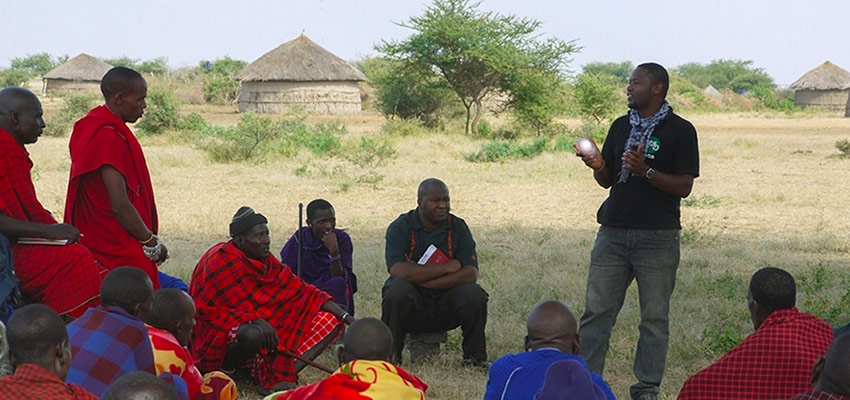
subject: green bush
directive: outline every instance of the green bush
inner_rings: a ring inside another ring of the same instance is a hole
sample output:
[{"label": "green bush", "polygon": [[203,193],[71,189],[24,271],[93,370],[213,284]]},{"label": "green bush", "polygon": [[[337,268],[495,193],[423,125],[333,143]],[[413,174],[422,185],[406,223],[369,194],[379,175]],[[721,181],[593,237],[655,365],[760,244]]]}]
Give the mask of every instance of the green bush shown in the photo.
[{"label": "green bush", "polygon": [[154,87],[148,91],[146,100],[148,104],[143,117],[135,126],[142,132],[146,134],[159,134],[168,129],[177,128],[182,119],[179,113],[180,104],[179,100],[172,91],[162,87]]},{"label": "green bush", "polygon": [[409,136],[415,136],[423,134],[426,130],[421,121],[414,119],[404,120],[406,119],[388,119],[381,125],[381,133],[388,136],[400,136],[404,137]]},{"label": "green bush", "polygon": [[15,86],[22,86],[31,76],[27,71],[20,69],[13,69],[0,70],[0,84],[2,87]]},{"label": "green bush", "polygon": [[583,73],[577,77],[574,88],[575,101],[578,107],[579,113],[583,120],[592,122],[596,124],[603,124],[608,121],[612,120],[622,102],[622,89],[621,85],[614,76],[589,73]]},{"label": "green bush", "polygon": [[339,135],[347,131],[344,124],[340,123],[320,123],[309,128],[302,120],[300,129],[295,129],[291,133],[295,144],[303,148],[310,150],[313,154],[322,155],[333,155],[341,146]]},{"label": "green bush", "polygon": [[549,139],[546,137],[539,137],[527,142],[520,142],[516,140],[493,140],[482,145],[481,149],[477,152],[468,153],[464,157],[467,161],[474,162],[502,162],[511,159],[518,159],[531,158],[544,152],[549,148]]},{"label": "green bush", "polygon": [[275,122],[270,118],[249,112],[242,115],[236,127],[224,127],[213,125],[208,125],[201,130],[202,140],[200,147],[209,153],[212,159],[219,162],[250,161],[261,162],[274,145],[276,140],[280,139],[283,135],[283,125]]},{"label": "green bush", "polygon": [[87,114],[99,101],[101,97],[94,94],[76,93],[71,93],[63,96],[64,103],[62,107],[55,115],[46,122],[44,133],[49,136],[60,137],[70,133],[73,123]]},{"label": "green bush", "polygon": [[240,87],[239,81],[235,79],[235,75],[247,65],[246,61],[236,60],[226,56],[211,62],[202,61],[198,69],[205,74],[203,88],[205,101],[215,104],[232,104],[238,98]]},{"label": "green bush", "polygon": [[835,146],[840,152],[839,157],[844,158],[850,158],[850,140],[846,139],[844,140],[836,141]]},{"label": "green bush", "polygon": [[389,141],[366,138],[361,138],[360,142],[354,146],[346,147],[340,154],[341,158],[359,167],[363,168],[372,169],[386,165],[392,159],[396,158],[397,152]]}]

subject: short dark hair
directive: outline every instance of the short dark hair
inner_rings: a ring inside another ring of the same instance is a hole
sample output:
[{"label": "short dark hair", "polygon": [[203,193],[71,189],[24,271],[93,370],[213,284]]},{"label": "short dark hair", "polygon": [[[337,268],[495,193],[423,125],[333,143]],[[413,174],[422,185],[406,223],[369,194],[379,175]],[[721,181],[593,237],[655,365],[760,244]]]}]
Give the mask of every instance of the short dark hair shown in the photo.
[{"label": "short dark hair", "polygon": [[105,99],[109,99],[113,95],[119,93],[125,93],[132,89],[134,82],[138,79],[144,79],[140,73],[132,69],[119,66],[110,69],[102,78],[100,88]]},{"label": "short dark hair", "polygon": [[346,354],[351,360],[359,359],[370,360],[383,360],[388,359],[392,352],[392,347],[393,339],[392,334],[388,327],[380,320],[372,317],[365,317],[357,320],[348,328],[343,338],[343,343]]},{"label": "short dark hair", "polygon": [[750,282],[749,289],[753,300],[770,312],[778,310],[794,308],[796,301],[796,285],[793,276],[788,272],[778,268],[772,267],[767,267],[761,269],[754,274]]},{"label": "short dark hair", "polygon": [[164,380],[144,371],[134,371],[123,375],[112,383],[104,394],[102,400],[147,400],[151,399],[166,400],[178,400],[179,396],[177,390]]},{"label": "short dark hair", "polygon": [[27,363],[38,364],[56,345],[68,341],[68,335],[63,321],[54,310],[42,304],[35,303],[22,307],[14,312],[7,324],[7,337],[11,355],[16,365]]},{"label": "short dark hair", "polygon": [[669,87],[669,75],[667,71],[664,67],[659,64],[652,62],[648,63],[644,63],[637,66],[636,68],[642,68],[646,70],[649,76],[650,80],[652,84],[661,83],[663,87],[663,97],[667,98],[666,97]]},{"label": "short dark hair", "polygon": [[320,210],[326,210],[333,209],[333,206],[327,201],[323,199],[316,199],[308,203],[306,210],[307,215],[307,219],[311,220],[315,218],[315,214]]},{"label": "short dark hair", "polygon": [[439,179],[435,178],[429,178],[424,180],[419,184],[417,192],[417,198],[421,199],[430,188],[437,186],[444,188],[448,191],[448,186],[444,182]]},{"label": "short dark hair", "polygon": [[137,305],[144,303],[153,292],[152,286],[144,284],[151,281],[145,271],[139,268],[124,266],[115,269],[108,273],[103,282],[101,288],[101,302],[103,306],[118,306],[126,310],[130,309]]},{"label": "short dark hair", "polygon": [[157,328],[163,329],[167,331],[173,331],[179,321],[181,321],[185,316],[186,311],[180,302],[187,298],[187,294],[179,289],[171,288],[164,288],[155,291],[153,294],[153,300],[151,310],[145,318],[145,322]]}]

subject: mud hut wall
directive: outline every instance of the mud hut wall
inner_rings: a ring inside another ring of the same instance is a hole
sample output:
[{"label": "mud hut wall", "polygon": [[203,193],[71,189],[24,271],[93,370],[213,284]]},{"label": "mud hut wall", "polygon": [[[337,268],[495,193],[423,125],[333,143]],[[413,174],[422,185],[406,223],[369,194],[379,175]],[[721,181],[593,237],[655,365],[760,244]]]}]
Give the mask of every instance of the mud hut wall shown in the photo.
[{"label": "mud hut wall", "polygon": [[304,107],[309,113],[334,115],[347,114],[356,114],[361,112],[361,101],[359,84],[353,81],[299,82],[283,82],[279,81],[265,82],[252,81],[242,83],[239,105],[239,112],[251,111],[262,113],[285,113],[294,105]]},{"label": "mud hut wall", "polygon": [[847,99],[850,94],[850,90],[797,90],[795,93],[795,105],[803,108],[811,106],[823,107],[823,108],[834,111],[840,111],[846,109]]}]

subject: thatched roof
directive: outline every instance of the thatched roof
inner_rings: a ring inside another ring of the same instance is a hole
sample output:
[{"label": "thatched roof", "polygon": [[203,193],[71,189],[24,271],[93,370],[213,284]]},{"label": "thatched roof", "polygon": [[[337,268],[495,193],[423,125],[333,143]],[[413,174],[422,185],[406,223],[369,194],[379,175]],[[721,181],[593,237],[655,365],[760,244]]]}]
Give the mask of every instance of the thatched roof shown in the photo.
[{"label": "thatched roof", "polygon": [[349,63],[331,53],[301,34],[300,36],[268,52],[247,66],[235,78],[245,81],[363,81],[367,79],[365,75]]},{"label": "thatched roof", "polygon": [[850,89],[850,72],[847,71],[827,61],[816,68],[809,71],[796,81],[790,85],[790,89],[797,90],[843,90]]},{"label": "thatched roof", "polygon": [[69,60],[63,64],[53,69],[43,76],[46,79],[58,79],[84,81],[100,81],[103,76],[113,67],[99,59],[83,53]]}]

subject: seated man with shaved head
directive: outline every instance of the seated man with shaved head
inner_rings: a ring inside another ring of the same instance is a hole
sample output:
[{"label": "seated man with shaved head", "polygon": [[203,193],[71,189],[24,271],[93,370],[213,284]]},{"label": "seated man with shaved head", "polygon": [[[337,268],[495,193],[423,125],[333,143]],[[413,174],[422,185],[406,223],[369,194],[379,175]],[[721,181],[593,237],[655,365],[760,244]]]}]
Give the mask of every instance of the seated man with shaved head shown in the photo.
[{"label": "seated man with shaved head", "polygon": [[598,393],[598,397],[611,400],[616,398],[601,376],[587,370],[587,365],[579,353],[581,339],[578,330],[578,325],[574,315],[568,307],[559,301],[550,300],[542,302],[533,308],[527,320],[527,334],[525,338],[525,353],[508,354],[495,361],[490,369],[485,396],[485,400],[510,399],[531,399],[543,387],[547,369],[558,361],[571,360],[579,363],[590,376],[596,387],[594,391]]},{"label": "seated man with shaved head", "polygon": [[176,389],[163,380],[158,378],[147,372],[137,371],[128,373],[122,376],[112,384],[103,396],[103,400],[179,400],[180,397]]},{"label": "seated man with shaved head", "polygon": [[769,400],[789,397],[804,391],[812,390],[811,375],[812,367],[818,359],[824,355],[833,340],[833,332],[830,326],[813,315],[801,313],[796,309],[796,284],[790,273],[777,268],[767,267],[758,271],[752,276],[746,298],[755,331],[724,356],[686,380],[679,394],[679,400],[710,399],[730,399]]},{"label": "seated man with shaved head", "polygon": [[87,400],[97,400],[96,396],[76,384],[64,382],[70,366],[72,355],[65,326],[60,317],[50,308],[41,304],[33,304],[20,308],[10,319],[8,332],[12,355],[16,366],[14,375],[0,377],[0,398],[4,399]]},{"label": "seated man with shaved head", "polygon": [[[52,308],[61,315],[77,317],[89,307],[97,305],[103,269],[96,264],[94,258],[87,248],[77,243],[80,238],[80,231],[71,225],[60,223],[38,201],[30,174],[33,164],[24,145],[36,143],[45,125],[42,116],[42,106],[37,97],[29,90],[18,87],[8,87],[0,91],[0,172],[0,233],[11,241],[15,275],[20,279],[19,290],[29,297]],[[22,238],[66,240],[68,244],[63,246],[52,245],[22,244]],[[0,299],[0,306],[5,302],[5,296]]]},{"label": "seated man with shaved head", "polygon": [[349,324],[355,320],[349,313],[341,309],[328,294],[302,281],[270,253],[270,235],[267,218],[250,207],[242,206],[234,215],[229,226],[232,240],[214,245],[200,259],[192,275],[189,292],[194,297],[197,313],[193,341],[193,350],[200,371],[229,370],[245,366],[260,385],[264,394],[294,386],[298,373],[306,364],[302,361],[295,361],[292,355],[307,359],[314,359],[338,338],[345,324]]},{"label": "seated man with shaved head", "polygon": [[[144,371],[156,375],[153,352],[146,327],[142,319],[150,312],[153,295],[152,283],[144,270],[133,267],[120,267],[111,271],[104,279],[101,291],[102,306],[88,309],[85,314],[68,325],[69,340],[74,357],[66,381],[78,384],[98,396],[103,396],[109,386],[124,374],[135,371]],[[186,385],[181,378],[172,375],[171,371],[167,371],[159,376],[175,385],[184,394],[182,398],[187,398]]]},{"label": "seated man with shaved head", "polygon": [[825,357],[818,359],[812,370],[812,382],[815,389],[798,395],[789,400],[850,400],[850,335],[843,335],[836,338],[830,346]]},{"label": "seated man with shaved head", "polygon": [[193,300],[188,294],[179,289],[167,288],[154,291],[151,309],[145,318],[147,329],[154,355],[154,361],[157,375],[167,372],[176,373],[186,382],[190,399],[197,400],[211,399],[220,400],[236,399],[237,395],[236,385],[231,378],[218,370],[202,375],[195,365],[193,357],[187,347],[189,343],[195,323],[195,308]]},{"label": "seated man with shaved head", "polygon": [[414,375],[391,363],[393,338],[387,326],[380,320],[373,318],[363,318],[352,324],[344,336],[343,345],[338,354],[340,368],[332,375],[317,383],[281,393],[270,395],[264,400],[297,400],[301,399],[356,400],[422,400],[428,386]]},{"label": "seated man with shaved head", "polygon": [[[382,319],[394,334],[394,362],[401,363],[406,334],[442,332],[461,326],[463,335],[463,361],[465,365],[488,366],[485,338],[488,295],[476,282],[478,275],[478,262],[474,239],[464,220],[450,213],[449,189],[445,183],[434,177],[421,182],[418,188],[417,208],[401,215],[387,227],[385,252],[386,264],[390,275],[382,290]],[[421,260],[428,250],[435,252],[428,260]]]}]

